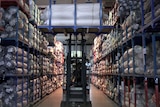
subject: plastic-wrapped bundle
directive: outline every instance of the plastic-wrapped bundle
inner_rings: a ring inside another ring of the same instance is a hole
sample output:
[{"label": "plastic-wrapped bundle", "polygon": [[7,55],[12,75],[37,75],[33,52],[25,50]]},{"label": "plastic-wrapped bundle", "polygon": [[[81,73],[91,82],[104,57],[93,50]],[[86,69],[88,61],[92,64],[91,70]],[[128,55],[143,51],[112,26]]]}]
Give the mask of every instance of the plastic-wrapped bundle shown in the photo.
[{"label": "plastic-wrapped bundle", "polygon": [[[143,69],[143,60],[138,58],[136,58],[133,63],[133,60],[130,60],[129,63],[129,67],[132,68],[133,66],[137,67],[142,67]],[[133,65],[133,64],[134,64],[135,65]]]},{"label": "plastic-wrapped bundle", "polygon": [[12,6],[11,6],[6,10],[12,15],[13,15],[17,13],[18,11],[18,7]]},{"label": "plastic-wrapped bundle", "polygon": [[11,14],[7,12],[5,12],[4,17],[5,21],[8,22],[12,19],[12,14]]},{"label": "plastic-wrapped bundle", "polygon": [[[142,67],[135,67],[134,70],[135,68],[135,73],[138,74],[144,74],[144,68]],[[130,68],[129,71],[129,73],[134,73],[133,70],[133,68]]]},{"label": "plastic-wrapped bundle", "polygon": [[4,47],[0,45],[0,57],[3,57],[5,53],[5,47]]},{"label": "plastic-wrapped bundle", "polygon": [[160,16],[160,4],[158,4],[155,8],[155,16],[156,18],[159,14]]},{"label": "plastic-wrapped bundle", "polygon": [[15,29],[13,27],[8,24],[5,26],[5,31],[10,32],[11,32]]},{"label": "plastic-wrapped bundle", "polygon": [[0,27],[4,27],[6,23],[5,22],[4,20],[0,20]]},{"label": "plastic-wrapped bundle", "polygon": [[[77,25],[88,25],[92,26],[94,25],[98,25],[100,24],[99,13],[99,4],[97,3],[93,3],[95,4],[77,4]],[[57,5],[52,5],[52,9],[53,13],[52,11],[51,25],[57,26],[59,25],[63,26],[70,25],[74,25],[74,5],[72,4],[55,4]],[[44,25],[49,25],[49,13],[50,15],[49,7],[47,7],[43,12],[41,15],[41,19],[44,20]],[[62,13],[67,13],[67,15],[65,14]],[[63,11],[62,9],[63,6]]]},{"label": "plastic-wrapped bundle", "polygon": [[6,68],[11,69],[13,69],[17,67],[20,68],[24,67],[23,66],[21,62],[17,62],[17,64],[15,60],[9,60],[11,61],[6,61],[5,64]]},{"label": "plastic-wrapped bundle", "polygon": [[18,53],[18,55],[22,55],[23,53],[23,56],[27,56],[27,52],[22,50],[21,48],[18,48],[14,46],[10,46],[6,47],[6,52],[9,53],[15,54]]},{"label": "plastic-wrapped bundle", "polygon": [[[53,10],[52,14],[52,18],[55,19],[61,18],[64,19],[74,19],[74,5],[70,4],[59,4],[55,5],[52,5],[52,12]],[[49,13],[50,15],[49,7],[49,6],[42,12],[41,17],[42,20],[46,20],[49,19]],[[61,12],[63,11],[65,13],[67,13],[67,15],[65,15]]]},{"label": "plastic-wrapped bundle", "polygon": [[[142,46],[137,45],[135,46],[134,47],[134,53],[135,57],[142,59],[143,58],[142,54],[143,56],[143,50]],[[123,55],[125,61],[128,57],[129,55],[129,57],[133,57],[133,49],[132,48],[127,51],[129,52],[125,51],[125,53]],[[127,54],[128,52],[128,55]]]},{"label": "plastic-wrapped bundle", "polygon": [[23,12],[19,10],[19,18],[21,18],[23,20],[27,23],[29,22],[27,17]]},{"label": "plastic-wrapped bundle", "polygon": [[5,12],[6,11],[2,8],[0,8],[0,20],[3,20],[1,19],[5,16],[3,16]]}]

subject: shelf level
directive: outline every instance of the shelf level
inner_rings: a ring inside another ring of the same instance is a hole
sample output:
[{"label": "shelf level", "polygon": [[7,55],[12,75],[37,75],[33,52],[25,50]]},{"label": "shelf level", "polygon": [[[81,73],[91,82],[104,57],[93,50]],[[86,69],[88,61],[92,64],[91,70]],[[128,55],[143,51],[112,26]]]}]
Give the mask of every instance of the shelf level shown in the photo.
[{"label": "shelf level", "polygon": [[42,32],[48,33],[52,32],[56,34],[59,33],[83,33],[81,32],[90,33],[98,33],[96,34],[104,33],[108,33],[115,27],[113,26],[38,26],[39,30],[40,28]]},{"label": "shelf level", "polygon": [[143,32],[144,32],[144,30],[151,32],[155,32],[159,31],[160,27],[159,24],[160,26],[160,15],[158,16],[153,20],[151,21],[147,24],[142,27],[138,32],[138,33]]},{"label": "shelf level", "polygon": [[[8,8],[10,6],[18,6],[20,9],[21,10],[26,14],[29,19],[30,17],[30,13],[26,11],[25,6],[25,5],[22,6],[19,1],[20,0],[1,0],[1,7],[6,8]],[[25,3],[24,2],[24,4],[25,4]]]}]

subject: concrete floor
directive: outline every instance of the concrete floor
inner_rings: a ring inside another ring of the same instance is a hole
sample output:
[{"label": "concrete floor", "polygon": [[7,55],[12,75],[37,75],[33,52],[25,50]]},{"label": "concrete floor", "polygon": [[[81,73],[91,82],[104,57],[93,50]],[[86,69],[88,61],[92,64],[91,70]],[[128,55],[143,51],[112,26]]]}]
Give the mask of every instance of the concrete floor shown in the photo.
[{"label": "concrete floor", "polygon": [[[110,107],[118,107],[117,104],[116,104],[105,95],[95,87],[92,85],[91,84],[91,88],[90,95],[92,103],[92,107],[107,107],[105,106]],[[60,88],[58,89],[48,96],[47,96],[42,100],[35,105],[33,106],[36,107],[60,107],[60,105],[62,98],[62,88]]]}]

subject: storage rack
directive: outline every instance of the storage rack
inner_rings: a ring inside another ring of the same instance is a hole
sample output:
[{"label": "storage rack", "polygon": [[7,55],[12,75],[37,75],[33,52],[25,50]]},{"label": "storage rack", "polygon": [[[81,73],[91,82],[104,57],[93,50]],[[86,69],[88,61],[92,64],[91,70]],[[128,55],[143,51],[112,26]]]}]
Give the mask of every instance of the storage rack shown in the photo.
[{"label": "storage rack", "polygon": [[76,22],[77,23],[76,19],[77,21],[77,7],[76,9],[77,4],[77,0],[74,0],[74,26],[53,26],[51,25],[52,19],[51,21],[52,13],[52,5],[53,3],[56,4],[56,0],[49,0],[49,12],[50,10],[49,19],[49,25],[45,26],[47,25],[38,26],[38,28],[39,28],[44,32],[48,33],[52,32],[54,35],[58,33],[77,33],[77,34],[82,32],[91,33],[99,34],[102,33],[106,33],[110,32],[113,27],[114,26],[103,26],[102,17],[102,0],[97,0],[97,3],[101,4],[100,5],[100,13],[99,11],[100,17],[100,25],[98,26],[77,26]]},{"label": "storage rack", "polygon": [[[116,82],[115,86],[117,86],[119,99],[123,99],[118,101],[118,105],[121,107],[121,106],[128,107],[132,106],[136,107],[140,107],[138,100],[138,98],[142,98],[139,100],[143,100],[141,99],[144,98],[145,101],[143,106],[148,107],[158,107],[160,106],[159,99],[159,89],[160,87],[158,69],[158,60],[156,59],[159,55],[157,51],[158,46],[156,41],[159,41],[159,33],[158,29],[159,29],[160,18],[160,14],[157,15],[158,11],[158,10],[155,9],[157,0],[149,0],[150,4],[148,5],[151,11],[150,19],[150,21],[145,24],[143,23],[146,21],[145,16],[146,12],[144,2],[143,0],[140,0],[141,6],[141,27],[139,31],[136,32],[138,33],[133,33],[133,28],[132,30],[132,34],[133,35],[129,36],[129,32],[127,32],[128,28],[124,29],[126,32],[125,36],[126,34],[127,39],[116,43],[118,44],[112,47],[112,48],[107,54],[96,61],[95,64],[99,63],[101,61],[106,61],[108,58],[112,60],[110,63],[111,67],[111,70],[113,70],[113,64],[115,64],[115,61],[118,61],[118,73],[113,72],[111,71],[108,73],[106,72],[103,74],[100,73],[92,74],[92,76],[101,77],[99,78],[106,77],[107,80],[109,78],[107,77],[115,78]],[[143,73],[138,73],[136,69],[136,61],[137,59],[135,54],[136,52],[135,48],[133,48],[137,45],[139,45],[143,47],[140,51],[142,55],[143,60],[142,63]],[[151,93],[149,88],[155,89],[152,95],[154,94],[155,103],[151,103],[149,98],[150,94]],[[147,62],[152,61],[151,63],[153,64],[152,69],[153,69],[152,73],[148,73],[149,68],[148,67]],[[131,53],[133,56],[132,55],[133,65],[133,72],[131,72],[130,63],[129,65],[130,60],[129,59]],[[149,45],[152,47],[150,51],[153,56],[152,56],[151,60],[149,59],[147,47]],[[139,84],[142,83],[144,88],[143,93],[139,88]],[[131,12],[133,7],[131,4],[130,8]],[[130,50],[131,47],[133,50],[130,54]],[[127,65],[125,65],[125,58],[126,58]],[[127,70],[124,70],[125,66],[127,67]],[[127,99],[128,100],[128,104],[126,104]],[[126,52],[126,56],[122,56],[125,54]],[[132,98],[129,96],[132,95]],[[144,97],[141,97],[142,94]],[[122,89],[119,88],[121,87]],[[132,88],[133,90],[130,89]],[[132,100],[133,102],[130,101]]]},{"label": "storage rack", "polygon": [[[17,22],[13,28],[15,28],[12,30],[16,33],[11,36],[13,37],[9,37],[1,38],[1,42],[0,44],[6,48],[7,49],[8,47],[8,50],[10,45],[11,47],[10,46],[11,51],[7,50],[9,53],[6,54],[10,55],[8,54],[12,55],[8,57],[10,62],[11,63],[10,68],[6,69],[1,76],[2,79],[1,82],[4,86],[4,90],[2,91],[5,91],[5,88],[9,90],[11,90],[7,92],[11,94],[10,99],[8,99],[8,102],[4,102],[5,96],[1,96],[4,98],[1,98],[2,102],[2,106],[12,107],[29,106],[29,97],[30,89],[28,88],[29,86],[29,78],[30,74],[28,65],[28,61],[27,59],[29,58],[28,51],[29,53],[28,42],[28,34],[26,28],[25,30],[25,26],[19,26],[19,15],[20,17],[19,8],[22,12],[23,10],[19,6],[13,9],[17,11],[13,14],[16,15],[16,22]],[[8,8],[13,3],[8,4],[4,4],[3,0],[1,0],[1,7]],[[25,19],[21,17],[22,19],[21,18],[22,23],[27,23]],[[7,30],[3,28],[3,32]],[[19,34],[20,32],[21,30],[21,35]],[[14,66],[14,68],[11,67],[12,66]],[[7,82],[8,80],[8,83],[4,83]],[[26,37],[25,35],[26,32]],[[12,62],[13,61],[14,61],[16,62]],[[1,65],[4,66],[6,65]],[[3,51],[5,51],[4,49]],[[15,59],[14,57],[15,55]],[[13,64],[15,63],[15,65]],[[13,69],[13,73],[12,71]],[[16,93],[13,93],[14,92]],[[8,95],[7,96],[8,98]]]},{"label": "storage rack", "polygon": [[[15,51],[17,51],[15,55],[16,64],[15,65],[15,69],[19,69],[19,60],[22,64],[21,68],[23,72],[20,74],[15,74],[7,73],[8,69],[7,71],[0,74],[0,80],[1,84],[0,85],[3,85],[3,83],[10,83],[10,81],[12,86],[13,84],[13,90],[17,90],[17,93],[14,94],[10,97],[13,97],[13,102],[9,102],[8,105],[4,105],[4,103],[3,98],[0,98],[0,105],[10,107],[27,107],[31,106],[41,99],[47,95],[47,94],[43,95],[42,93],[43,89],[40,83],[41,77],[43,77],[43,75],[45,75],[49,78],[46,79],[49,80],[53,81],[52,84],[53,91],[60,87],[60,85],[56,86],[59,81],[54,81],[53,78],[54,77],[58,78],[60,81],[62,77],[58,75],[64,75],[62,74],[57,75],[53,74],[53,69],[49,68],[48,70],[52,71],[52,73],[48,73],[44,74],[44,70],[40,72],[40,62],[39,58],[40,56],[45,57],[46,55],[49,60],[54,60],[53,56],[49,56],[47,52],[47,47],[45,51],[44,49],[40,44],[38,40],[34,40],[34,44],[35,42],[37,46],[31,43],[31,39],[33,39],[31,34],[31,30],[36,29],[36,31],[34,31],[34,34],[37,35],[36,39],[41,39],[41,34],[38,30],[37,32],[37,26],[39,23],[39,18],[37,17],[33,17],[36,18],[31,20],[31,19],[29,11],[27,6],[29,5],[29,1],[27,0],[22,0],[23,3],[19,2],[19,0],[0,0],[1,7],[6,9],[6,8],[15,6],[17,8],[16,15],[16,25],[15,29],[16,33],[13,37],[10,37],[0,38],[1,42],[0,43],[3,47],[10,46],[15,46]],[[22,23],[26,24],[21,29],[19,26],[19,17],[26,16],[24,15],[28,16],[22,19]],[[19,47],[20,49],[21,47],[22,51],[21,59],[19,58],[18,51]],[[8,90],[10,89],[11,94],[12,90],[7,85],[9,84],[4,84],[6,89],[8,88]],[[0,28],[1,32],[6,30],[4,28]],[[20,36],[19,31],[21,30],[22,32],[21,31],[22,34]],[[54,61],[50,61],[50,63],[54,64]],[[49,87],[46,87],[46,90],[49,90]],[[19,13],[19,10],[23,11],[21,12],[23,13]],[[33,27],[33,29],[31,27],[30,25],[34,26]],[[0,90],[5,91],[3,88]],[[34,14],[36,13],[34,9]],[[23,35],[26,34],[26,36]],[[33,63],[34,60],[34,65]],[[26,67],[27,64],[27,69]],[[52,92],[51,90],[50,93]]]}]

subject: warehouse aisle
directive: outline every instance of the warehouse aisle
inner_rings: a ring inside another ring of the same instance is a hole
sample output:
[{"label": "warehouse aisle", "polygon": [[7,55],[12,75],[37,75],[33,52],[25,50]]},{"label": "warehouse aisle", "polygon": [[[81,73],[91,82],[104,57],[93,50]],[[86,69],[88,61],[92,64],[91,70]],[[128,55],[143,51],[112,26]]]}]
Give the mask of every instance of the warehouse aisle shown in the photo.
[{"label": "warehouse aisle", "polygon": [[92,85],[91,84],[91,88],[90,95],[92,103],[92,107],[118,107],[117,104],[116,104],[104,94],[103,93],[103,92],[99,90],[95,87]]},{"label": "warehouse aisle", "polygon": [[[91,95],[92,107],[106,107],[106,105],[109,107],[119,107],[111,100],[99,90],[95,87],[92,85],[91,86]],[[33,107],[60,107],[60,103],[62,99],[62,88],[60,88],[58,89],[50,95],[46,97],[40,102]]]},{"label": "warehouse aisle", "polygon": [[60,105],[62,98],[62,88],[58,88],[60,89],[55,90],[53,93],[48,96],[47,95],[44,99],[34,106],[35,107],[60,107]]}]

